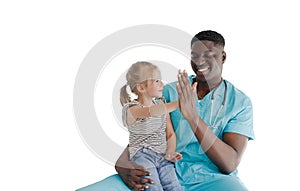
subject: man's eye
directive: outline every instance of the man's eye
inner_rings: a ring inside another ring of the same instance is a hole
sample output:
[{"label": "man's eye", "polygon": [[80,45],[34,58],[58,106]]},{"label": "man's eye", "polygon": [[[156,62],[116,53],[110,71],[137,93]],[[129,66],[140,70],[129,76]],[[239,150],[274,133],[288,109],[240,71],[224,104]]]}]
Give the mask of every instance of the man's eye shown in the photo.
[{"label": "man's eye", "polygon": [[209,54],[204,54],[205,59],[206,58],[210,58],[212,56]]}]

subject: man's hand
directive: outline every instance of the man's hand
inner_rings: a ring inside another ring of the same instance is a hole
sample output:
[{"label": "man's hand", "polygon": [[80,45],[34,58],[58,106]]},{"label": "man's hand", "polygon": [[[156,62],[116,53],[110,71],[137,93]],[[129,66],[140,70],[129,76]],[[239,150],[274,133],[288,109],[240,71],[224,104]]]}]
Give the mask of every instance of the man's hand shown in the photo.
[{"label": "man's hand", "polygon": [[152,184],[155,182],[152,180],[147,178],[143,178],[143,176],[150,176],[152,175],[148,172],[147,171],[145,167],[140,166],[133,162],[129,162],[131,163],[129,169],[128,167],[120,166],[115,166],[116,170],[123,181],[129,188],[134,190],[137,191],[143,190],[148,188],[149,187],[145,184],[148,183]]},{"label": "man's hand", "polygon": [[178,76],[178,80],[177,89],[179,100],[179,107],[181,112],[185,119],[187,119],[189,122],[189,119],[196,119],[198,116],[196,109],[197,91],[196,93],[197,83],[194,83],[192,87],[190,84],[190,82],[187,74],[186,71],[181,72],[179,69]]},{"label": "man's hand", "polygon": [[129,160],[129,153],[128,148],[127,146],[117,161],[115,167],[116,170],[123,181],[129,188],[134,190],[137,191],[143,190],[148,188],[149,187],[145,184],[148,183],[152,184],[155,182],[154,181],[148,178],[143,177],[146,176],[151,176],[151,175],[147,170],[146,168],[139,165]]}]

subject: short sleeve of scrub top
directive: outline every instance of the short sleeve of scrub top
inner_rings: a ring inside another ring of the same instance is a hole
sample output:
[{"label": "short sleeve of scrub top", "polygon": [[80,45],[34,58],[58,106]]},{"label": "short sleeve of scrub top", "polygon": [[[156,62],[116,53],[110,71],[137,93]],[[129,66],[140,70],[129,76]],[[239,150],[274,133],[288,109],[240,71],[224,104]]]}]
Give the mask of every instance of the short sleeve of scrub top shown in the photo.
[{"label": "short sleeve of scrub top", "polygon": [[234,117],[229,120],[224,130],[224,133],[229,132],[240,134],[247,136],[250,139],[248,140],[252,140],[254,139],[253,124],[253,114],[252,105],[250,99],[247,97],[243,100],[236,104],[240,104],[242,109],[236,113]]}]

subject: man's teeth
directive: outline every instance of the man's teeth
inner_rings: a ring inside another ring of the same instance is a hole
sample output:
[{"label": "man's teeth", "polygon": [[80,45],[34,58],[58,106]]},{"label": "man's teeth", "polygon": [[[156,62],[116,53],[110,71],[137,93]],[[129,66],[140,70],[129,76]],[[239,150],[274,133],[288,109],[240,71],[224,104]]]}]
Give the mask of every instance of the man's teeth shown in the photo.
[{"label": "man's teeth", "polygon": [[199,72],[203,72],[208,70],[210,68],[208,67],[204,67],[206,68],[198,69]]}]

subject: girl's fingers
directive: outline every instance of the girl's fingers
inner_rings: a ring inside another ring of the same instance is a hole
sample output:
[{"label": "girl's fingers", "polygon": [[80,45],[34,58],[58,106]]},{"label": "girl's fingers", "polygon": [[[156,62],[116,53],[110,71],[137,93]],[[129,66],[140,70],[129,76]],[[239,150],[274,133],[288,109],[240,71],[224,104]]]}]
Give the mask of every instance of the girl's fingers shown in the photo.
[{"label": "girl's fingers", "polygon": [[195,82],[192,87],[193,97],[194,99],[198,100],[197,97],[197,82]]},{"label": "girl's fingers", "polygon": [[195,82],[192,86],[193,93],[194,92],[198,91],[197,90],[197,82]]}]

